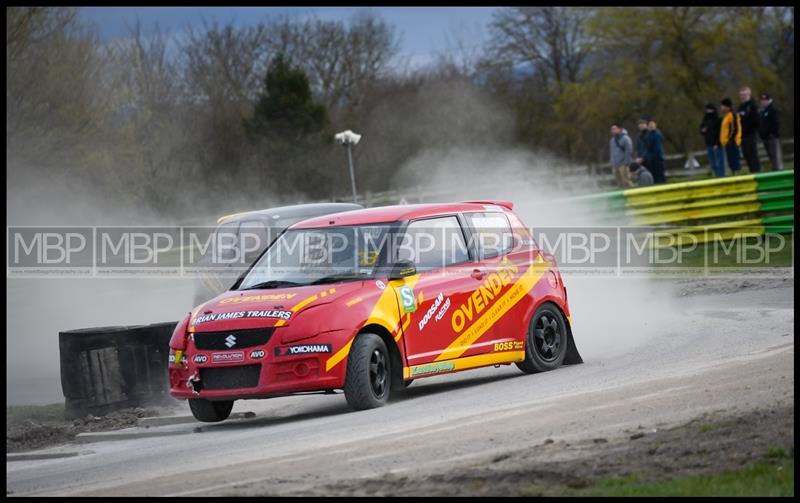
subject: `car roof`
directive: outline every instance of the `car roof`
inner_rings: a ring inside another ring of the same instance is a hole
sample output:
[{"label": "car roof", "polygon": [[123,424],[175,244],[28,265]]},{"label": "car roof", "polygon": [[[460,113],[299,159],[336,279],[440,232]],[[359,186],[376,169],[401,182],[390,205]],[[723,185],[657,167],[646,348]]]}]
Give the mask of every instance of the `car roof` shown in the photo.
[{"label": "car roof", "polygon": [[311,203],[309,204],[291,205],[259,210],[248,211],[235,213],[223,216],[217,220],[217,224],[228,223],[252,218],[261,219],[293,218],[314,217],[327,214],[362,209],[362,205],[354,203]]},{"label": "car roof", "polygon": [[376,207],[338,213],[334,215],[317,217],[304,220],[291,226],[292,229],[325,227],[330,226],[355,225],[396,222],[463,212],[492,211],[500,211],[513,208],[513,203],[502,201],[470,201],[466,202],[427,204],[416,204]]}]

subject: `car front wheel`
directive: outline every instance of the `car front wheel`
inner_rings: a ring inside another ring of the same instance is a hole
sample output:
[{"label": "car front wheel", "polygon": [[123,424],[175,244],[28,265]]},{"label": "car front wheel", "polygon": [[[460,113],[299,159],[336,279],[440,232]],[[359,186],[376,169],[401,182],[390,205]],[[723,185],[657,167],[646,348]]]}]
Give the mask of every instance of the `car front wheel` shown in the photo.
[{"label": "car front wheel", "polygon": [[233,400],[223,401],[211,401],[204,399],[188,399],[192,415],[198,420],[204,422],[219,422],[228,418],[232,410],[234,402]]},{"label": "car front wheel", "polygon": [[345,397],[349,405],[357,410],[362,410],[375,408],[385,405],[388,400],[391,378],[389,353],[383,340],[377,335],[369,333],[364,333],[357,336],[351,347],[347,367],[344,390]]}]

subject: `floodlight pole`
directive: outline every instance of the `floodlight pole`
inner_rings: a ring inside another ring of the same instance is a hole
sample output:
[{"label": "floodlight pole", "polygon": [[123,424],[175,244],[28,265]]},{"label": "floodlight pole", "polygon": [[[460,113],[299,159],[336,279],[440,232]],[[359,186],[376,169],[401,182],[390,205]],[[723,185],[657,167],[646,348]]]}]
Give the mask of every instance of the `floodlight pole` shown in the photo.
[{"label": "floodlight pole", "polygon": [[347,142],[347,147],[349,167],[351,182],[353,202],[357,204],[357,194],[353,163],[351,150],[352,148],[352,142]]},{"label": "floodlight pole", "polygon": [[348,154],[348,160],[351,182],[352,195],[354,203],[357,203],[357,194],[354,169],[352,155],[352,146],[357,144],[361,140],[361,135],[355,133],[350,130],[347,130],[335,135],[335,140],[341,144],[346,145]]}]

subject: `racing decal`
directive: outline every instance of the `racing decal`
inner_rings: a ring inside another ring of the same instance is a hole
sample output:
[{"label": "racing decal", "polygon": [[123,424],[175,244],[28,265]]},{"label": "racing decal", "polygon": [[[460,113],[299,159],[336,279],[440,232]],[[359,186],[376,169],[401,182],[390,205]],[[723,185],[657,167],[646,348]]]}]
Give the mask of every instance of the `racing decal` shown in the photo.
[{"label": "racing decal", "polygon": [[363,301],[363,298],[361,297],[356,297],[346,302],[347,303],[345,304],[348,308]]},{"label": "racing decal", "polygon": [[395,342],[399,341],[403,334],[410,324],[411,320],[411,314],[409,313],[405,315],[402,321],[402,325],[398,324],[393,333]]},{"label": "racing decal", "polygon": [[466,301],[456,308],[452,315],[451,320],[452,329],[455,333],[459,333],[465,328],[466,324],[474,319],[493,302],[504,286],[509,284],[518,271],[518,267],[514,263],[509,261],[504,257],[503,261],[496,272],[489,274],[483,284],[468,297]]},{"label": "racing decal", "polygon": [[243,350],[238,352],[216,353],[212,353],[212,363],[221,363],[240,362],[244,361],[244,354]]},{"label": "racing decal", "polygon": [[[315,294],[299,302],[291,308],[291,313],[295,313],[304,307],[318,299],[321,295]],[[289,318],[287,318],[278,321],[275,325],[276,327],[283,326]],[[336,292],[336,288],[331,288],[326,292],[332,295]]]},{"label": "racing decal", "polygon": [[254,350],[250,352],[249,357],[252,359],[259,359],[264,357],[265,355],[265,351],[263,350]]},{"label": "racing decal", "polygon": [[386,286],[384,282],[380,280],[376,280],[375,284],[379,289],[383,290],[387,287]]},{"label": "racing decal", "polygon": [[175,350],[174,353],[171,352],[168,357],[168,363],[173,364],[179,368],[182,368],[186,364],[187,360],[183,353],[183,350]]},{"label": "racing decal", "polygon": [[[386,288],[382,292],[372,309],[370,315],[363,325],[378,324],[387,327],[395,327],[399,325],[401,321],[401,314],[397,308],[397,302],[394,288]],[[331,370],[347,356],[355,336],[326,361],[326,372]],[[412,289],[419,279],[421,275],[417,274],[400,280],[396,280],[389,283],[396,285],[405,285]]]},{"label": "racing decal", "polygon": [[415,312],[417,308],[417,304],[415,296],[412,287],[408,286],[401,286],[396,289],[400,299],[401,303],[401,307],[404,312],[409,313]]},{"label": "racing decal", "polygon": [[278,347],[275,348],[275,356],[284,356],[300,354],[313,354],[332,353],[332,344],[309,344],[307,345],[297,345]]},{"label": "racing decal", "polygon": [[451,304],[451,301],[449,296],[445,301],[445,303],[437,314],[435,318],[436,322],[440,321],[447,312],[448,311]]},{"label": "racing decal", "polygon": [[523,349],[523,341],[508,341],[506,342],[500,342],[494,344],[493,349],[495,352],[502,351],[518,350]]},{"label": "racing decal", "polygon": [[419,321],[418,326],[420,333],[434,315],[444,300],[444,295],[440,292],[436,297],[434,302],[425,314],[423,318]]},{"label": "racing decal", "polygon": [[203,354],[198,354],[193,358],[193,362],[197,364],[202,364],[207,362],[208,360],[208,356]]},{"label": "racing decal", "polygon": [[[409,367],[404,367],[403,372],[404,380],[416,376],[425,376],[486,366],[490,365],[517,362],[525,360],[525,353],[522,349],[518,351],[508,351],[458,358],[451,360]],[[436,365],[446,365],[439,367],[432,367],[436,371],[431,372],[427,371],[430,367]]]},{"label": "racing decal", "polygon": [[220,305],[229,304],[236,304],[254,302],[274,301],[283,300],[290,300],[298,294],[295,293],[286,293],[282,294],[268,294],[233,297],[222,299],[219,303]]},{"label": "racing decal", "polygon": [[[455,319],[451,322],[456,333],[462,332],[436,359],[436,361],[446,360],[459,357],[496,322],[521,300],[533,288],[549,269],[551,264],[544,260],[540,255],[532,264],[508,290],[499,297],[495,299],[488,309],[485,305],[479,312],[483,312],[474,323],[464,330],[456,330],[456,327],[464,328]],[[484,285],[474,292],[464,304],[454,311],[453,319],[461,313],[466,320],[467,316],[462,308],[467,309],[464,305],[469,304],[476,308],[476,291],[482,303],[484,292]],[[477,316],[476,312],[473,316]]]},{"label": "racing decal", "polygon": [[432,363],[414,366],[410,367],[410,376],[414,376],[434,374],[444,372],[448,372],[454,370],[455,366],[453,362],[440,362],[436,363]]},{"label": "racing decal", "polygon": [[238,311],[203,315],[195,318],[192,322],[192,326],[208,322],[233,319],[248,318],[277,318],[283,321],[288,320],[292,314],[290,311],[276,310],[253,310],[251,311]]}]

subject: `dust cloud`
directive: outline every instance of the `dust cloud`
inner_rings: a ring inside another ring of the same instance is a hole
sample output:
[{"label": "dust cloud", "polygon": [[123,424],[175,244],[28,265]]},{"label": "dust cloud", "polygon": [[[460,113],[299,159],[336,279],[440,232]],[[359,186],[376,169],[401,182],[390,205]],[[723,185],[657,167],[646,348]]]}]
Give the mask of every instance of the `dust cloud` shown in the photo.
[{"label": "dust cloud", "polygon": [[[160,278],[90,278],[78,279],[70,277],[40,278],[6,277],[6,303],[7,405],[56,403],[64,400],[61,388],[58,332],[93,327],[149,324],[177,320],[193,307],[194,279],[169,276]],[[75,181],[67,185],[49,183],[48,179],[16,176],[7,191],[7,225],[11,227],[38,226],[104,226],[213,225],[220,215],[237,210],[269,208],[280,205],[277,198],[267,197],[260,201],[244,200],[213,201],[207,197],[204,204],[196,203],[192,210],[194,216],[189,218],[166,215],[139,206],[124,204],[115,195],[99,191],[89,183]],[[24,167],[15,166],[16,174],[24,173]]]},{"label": "dust cloud", "polygon": [[[460,149],[434,150],[421,153],[401,168],[397,177],[424,176],[426,186],[448,188],[441,196],[441,201],[476,200],[505,200],[515,202],[514,210],[536,234],[537,228],[567,228],[577,226],[583,229],[623,224],[593,217],[592,208],[566,207],[557,201],[575,194],[593,191],[590,179],[583,188],[577,182],[567,190],[556,189],[551,181],[559,175],[555,171],[566,163],[549,155],[520,150],[487,150],[466,146]],[[680,320],[675,312],[676,285],[672,282],[650,277],[618,277],[612,273],[595,278],[577,269],[571,272],[560,263],[568,294],[576,344],[585,360],[602,360],[623,354],[647,342],[662,327]],[[559,254],[553,253],[559,261]]]}]

